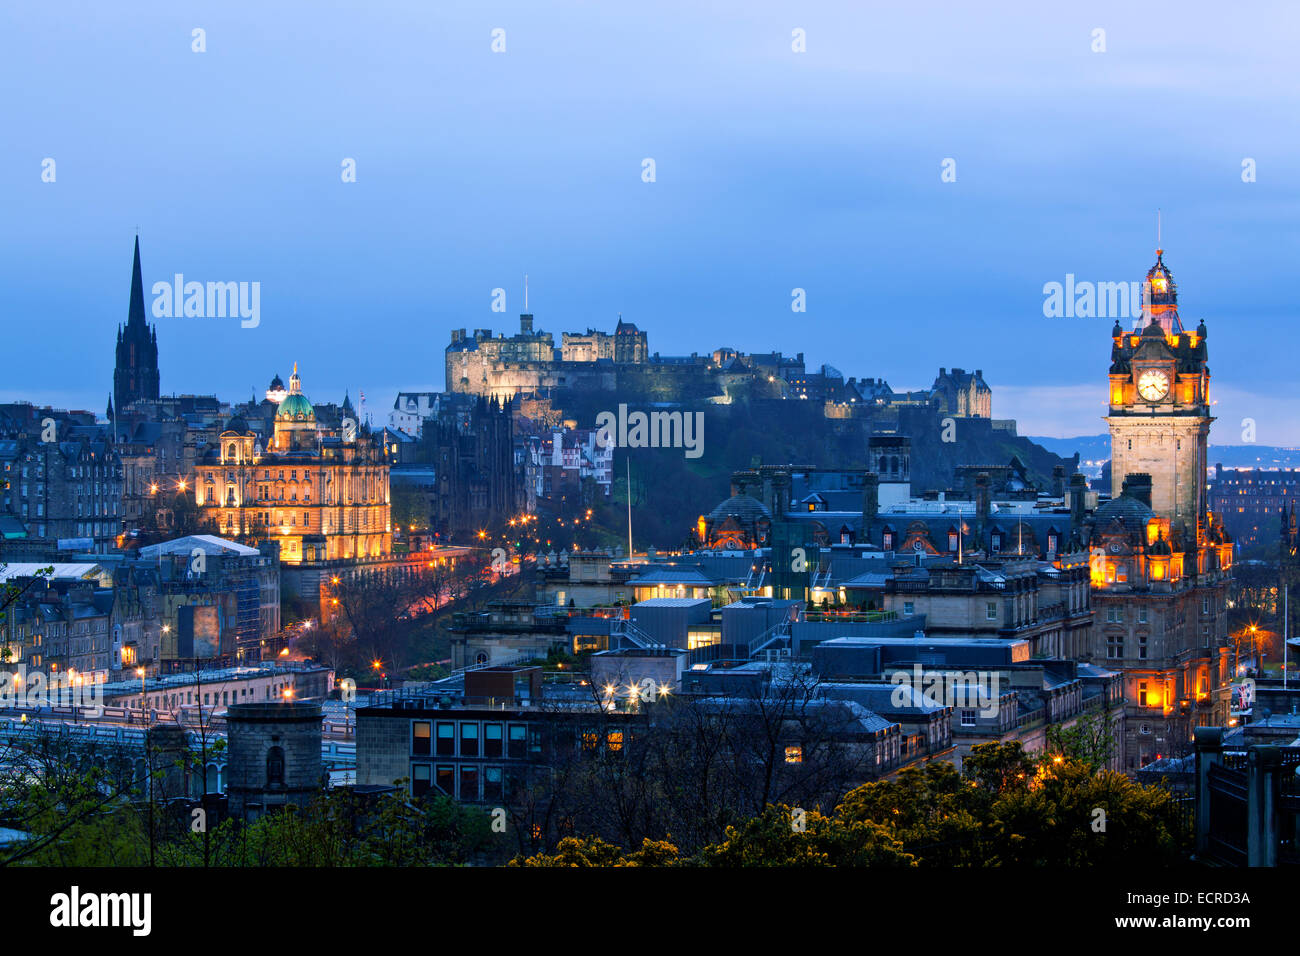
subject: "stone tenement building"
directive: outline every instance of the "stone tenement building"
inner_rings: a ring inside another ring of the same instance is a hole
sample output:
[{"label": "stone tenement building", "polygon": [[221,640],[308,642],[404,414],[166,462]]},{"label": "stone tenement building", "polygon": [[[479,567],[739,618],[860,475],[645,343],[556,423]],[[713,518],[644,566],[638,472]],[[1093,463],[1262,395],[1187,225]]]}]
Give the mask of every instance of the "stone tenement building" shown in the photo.
[{"label": "stone tenement building", "polygon": [[1117,323],[1112,333],[1108,420],[1112,451],[1112,499],[1091,515],[1089,545],[1094,608],[1098,618],[1093,659],[1124,674],[1126,705],[1127,767],[1139,767],[1162,757],[1190,752],[1193,727],[1227,724],[1229,701],[1227,594],[1233,555],[1232,541],[1206,503],[1206,456],[1211,417],[1205,323],[1192,332],[1185,331],[1179,319],[1175,284],[1158,249],[1156,263],[1147,274],[1150,291],[1141,331],[1124,332]]},{"label": "stone tenement building", "polygon": [[59,539],[90,538],[94,549],[111,546],[122,529],[123,464],[112,443],[85,437],[63,441],[42,441],[39,433],[0,441],[0,546],[4,554],[43,553],[54,547]]},{"label": "stone tenement building", "polygon": [[112,626],[113,591],[98,586],[102,581],[82,574],[93,574],[94,565],[52,565],[56,569],[50,579],[15,576],[14,585],[24,589],[7,610],[6,619],[0,622],[0,635],[4,638],[6,656],[2,662],[9,670],[21,666],[51,674],[65,674],[75,681],[78,675],[91,682],[104,682],[120,665],[114,660]]}]

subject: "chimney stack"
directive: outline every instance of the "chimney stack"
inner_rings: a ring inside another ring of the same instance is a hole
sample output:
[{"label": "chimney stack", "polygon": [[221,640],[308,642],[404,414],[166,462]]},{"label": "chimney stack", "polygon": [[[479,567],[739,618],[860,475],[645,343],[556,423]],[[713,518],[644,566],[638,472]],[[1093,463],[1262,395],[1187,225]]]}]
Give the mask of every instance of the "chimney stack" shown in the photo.
[{"label": "chimney stack", "polygon": [[1070,476],[1069,489],[1071,523],[1076,532],[1081,532],[1083,521],[1085,514],[1087,485],[1085,477],[1080,472],[1076,472]]},{"label": "chimney stack", "polygon": [[1131,473],[1124,476],[1121,494],[1134,498],[1150,508],[1152,499],[1152,479],[1150,473]]},{"label": "chimney stack", "polygon": [[864,535],[869,527],[877,519],[879,506],[879,476],[873,472],[868,472],[864,474],[863,493],[863,503]]}]

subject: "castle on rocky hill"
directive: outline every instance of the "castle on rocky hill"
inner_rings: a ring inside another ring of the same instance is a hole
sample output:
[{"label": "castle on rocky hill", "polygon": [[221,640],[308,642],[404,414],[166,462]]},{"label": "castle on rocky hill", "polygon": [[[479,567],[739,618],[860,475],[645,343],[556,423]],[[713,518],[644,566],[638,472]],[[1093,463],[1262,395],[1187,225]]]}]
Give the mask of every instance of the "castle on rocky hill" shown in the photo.
[{"label": "castle on rocky hill", "polygon": [[941,368],[930,389],[895,393],[883,379],[846,377],[829,364],[809,371],[802,352],[792,357],[779,352],[747,354],[728,347],[686,356],[663,356],[649,350],[647,334],[620,316],[613,333],[589,329],[584,333],[564,332],[557,348],[553,333],[535,330],[533,314],[520,315],[520,331],[510,336],[487,329],[454,330],[445,352],[446,391],[506,401],[549,397],[558,391],[617,393],[670,402],[707,401],[726,404],[742,394],[752,399],[796,399],[822,403],[827,418],[876,418],[884,411],[916,406],[958,418],[992,418],[991,390],[979,371]]}]

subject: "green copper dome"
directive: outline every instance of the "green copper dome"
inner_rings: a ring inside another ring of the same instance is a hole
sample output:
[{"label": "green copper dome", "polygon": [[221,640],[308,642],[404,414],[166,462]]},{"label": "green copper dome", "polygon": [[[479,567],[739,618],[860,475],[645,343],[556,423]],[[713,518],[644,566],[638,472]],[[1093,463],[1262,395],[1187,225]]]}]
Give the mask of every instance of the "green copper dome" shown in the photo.
[{"label": "green copper dome", "polygon": [[275,417],[280,421],[315,421],[314,408],[310,401],[303,395],[299,393],[288,395],[281,403]]}]

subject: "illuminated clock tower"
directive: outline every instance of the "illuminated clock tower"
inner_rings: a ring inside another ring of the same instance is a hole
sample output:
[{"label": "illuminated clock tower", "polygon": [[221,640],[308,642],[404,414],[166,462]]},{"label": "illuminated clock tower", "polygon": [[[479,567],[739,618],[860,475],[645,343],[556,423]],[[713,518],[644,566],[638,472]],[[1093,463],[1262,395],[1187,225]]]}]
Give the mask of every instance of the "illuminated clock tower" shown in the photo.
[{"label": "illuminated clock tower", "polygon": [[1206,520],[1205,496],[1208,436],[1211,424],[1205,324],[1201,322],[1194,333],[1184,330],[1179,319],[1176,286],[1158,248],[1156,262],[1146,277],[1142,316],[1133,332],[1124,332],[1118,322],[1114,325],[1107,422],[1111,438],[1112,497],[1120,497],[1126,474],[1151,475],[1151,509],[1168,520],[1175,547],[1192,551],[1203,539]]}]

